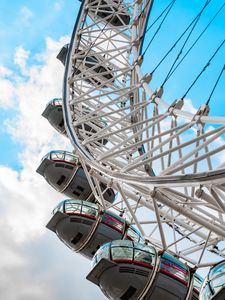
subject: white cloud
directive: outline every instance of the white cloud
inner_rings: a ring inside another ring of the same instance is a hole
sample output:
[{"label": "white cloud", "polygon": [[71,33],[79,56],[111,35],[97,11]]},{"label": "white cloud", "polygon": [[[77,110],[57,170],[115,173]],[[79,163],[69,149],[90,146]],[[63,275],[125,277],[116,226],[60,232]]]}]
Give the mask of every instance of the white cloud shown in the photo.
[{"label": "white cloud", "polygon": [[18,48],[17,46],[14,57],[14,62],[19,68],[22,74],[25,75],[27,71],[26,68],[28,57],[29,59],[30,52],[26,50],[21,46],[19,46]]},{"label": "white cloud", "polygon": [[[28,66],[27,61],[30,52],[20,46],[15,51],[15,63],[20,67],[21,73],[17,74],[3,66],[0,69],[3,79],[8,81],[9,86],[3,86],[3,92],[7,92],[8,88],[15,101],[16,113],[16,118],[7,121],[7,129],[14,141],[22,143],[24,148],[20,155],[22,169],[17,171],[5,166],[0,166],[0,195],[1,199],[0,222],[0,238],[2,242],[0,250],[0,266],[1,271],[0,278],[0,294],[3,299],[14,300],[25,300],[29,299],[36,300],[49,300],[74,299],[75,293],[77,299],[87,300],[91,298],[99,299],[103,298],[99,290],[86,281],[85,277],[89,269],[89,262],[68,250],[54,235],[44,227],[49,220],[51,211],[57,203],[65,197],[52,189],[36,171],[42,156],[52,149],[71,149],[70,143],[66,138],[57,133],[41,115],[48,101],[55,97],[61,97],[64,66],[56,58],[58,51],[68,39],[63,37],[59,42],[48,38],[46,42],[46,50],[35,58],[39,60],[36,65]],[[7,107],[12,96],[8,95],[8,100],[0,103],[3,107]],[[75,267],[70,269],[72,263]],[[0,76],[0,85],[2,81]]]},{"label": "white cloud", "polygon": [[10,76],[12,73],[12,71],[5,67],[1,65],[0,66],[0,76],[3,77]]},{"label": "white cloud", "polygon": [[8,108],[13,107],[13,105],[15,102],[15,91],[13,86],[13,82],[11,81],[12,71],[5,67],[0,65],[0,92],[1,90],[0,97],[0,107]]},{"label": "white cloud", "polygon": [[61,9],[61,4],[58,2],[57,1],[54,5],[54,10],[56,11],[60,11]]},{"label": "white cloud", "polygon": [[34,14],[27,6],[23,6],[23,8],[22,6],[19,12],[21,21],[24,25],[29,25],[31,19],[33,18]]},{"label": "white cloud", "polygon": [[198,110],[194,107],[191,99],[184,99],[184,104],[182,110],[183,110],[190,113],[195,114],[197,111]]},{"label": "white cloud", "polygon": [[13,84],[10,80],[6,79],[0,77],[0,92],[1,90],[0,99],[0,107],[8,108],[13,106],[15,102],[15,94],[13,86]]},{"label": "white cloud", "polygon": [[[6,206],[6,210],[9,214],[16,211],[20,214],[15,213],[12,219],[8,218],[8,222],[12,228],[17,230],[16,238],[19,242],[43,232],[41,229],[48,214],[53,207],[49,210],[51,199],[55,199],[59,200],[59,195],[55,192],[44,182],[43,178],[36,174],[36,168],[38,167],[41,157],[51,150],[61,148],[71,148],[69,141],[64,137],[57,133],[41,115],[48,101],[55,97],[61,97],[61,85],[63,74],[63,66],[57,61],[55,57],[63,41],[57,42],[47,38],[47,49],[41,57],[43,65],[26,66],[26,60],[28,56],[28,51],[20,47],[16,49],[15,61],[20,67],[26,71],[28,79],[15,75],[14,80],[13,88],[9,89],[16,95],[16,101],[17,113],[16,117],[6,122],[8,131],[15,142],[19,142],[24,145],[24,149],[20,155],[22,167],[22,171],[18,172],[5,167],[0,167],[1,190],[10,195],[13,206]],[[30,218],[29,213],[30,209],[32,212],[32,225],[29,226]],[[46,199],[43,204],[36,199],[44,199],[46,194]],[[22,222],[20,216],[24,216]]]}]

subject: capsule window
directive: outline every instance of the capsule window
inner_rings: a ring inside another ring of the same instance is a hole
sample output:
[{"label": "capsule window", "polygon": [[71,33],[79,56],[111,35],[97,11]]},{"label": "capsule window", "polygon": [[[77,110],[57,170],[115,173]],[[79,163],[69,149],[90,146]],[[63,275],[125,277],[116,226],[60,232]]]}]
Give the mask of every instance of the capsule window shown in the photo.
[{"label": "capsule window", "polygon": [[107,192],[107,193],[110,197],[112,194],[111,189],[108,189]]},{"label": "capsule window", "polygon": [[60,167],[58,168],[64,167],[64,164],[62,163],[55,163],[55,167],[57,168]]},{"label": "capsule window", "polygon": [[64,125],[64,120],[62,120],[58,125],[59,127],[63,127]]},{"label": "capsule window", "polygon": [[102,245],[99,245],[95,248],[97,249],[93,251],[90,253],[94,256],[97,251],[100,247]]},{"label": "capsule window", "polygon": [[73,168],[73,166],[69,165],[65,165],[65,169],[66,168],[70,170],[74,169]]},{"label": "capsule window", "polygon": [[132,286],[130,286],[127,290],[121,297],[120,299],[123,300],[128,300],[134,295],[137,290],[137,289]]},{"label": "capsule window", "polygon": [[150,253],[139,249],[135,249],[134,256],[134,260],[136,261],[145,263],[151,265],[153,264],[153,257]]},{"label": "capsule window", "polygon": [[78,185],[77,188],[79,191],[83,192],[84,190],[84,188]]},{"label": "capsule window", "polygon": [[75,244],[74,245],[78,243],[81,239],[83,236],[83,234],[79,232],[78,233],[71,241],[71,243]]},{"label": "capsule window", "polygon": [[66,178],[63,174],[57,182],[57,186],[58,184],[60,186],[65,180]]},{"label": "capsule window", "polygon": [[80,195],[80,193],[75,190],[73,192],[74,195],[79,197]]},{"label": "capsule window", "polygon": [[123,247],[112,247],[111,249],[112,259],[115,260],[133,260],[133,248]]}]

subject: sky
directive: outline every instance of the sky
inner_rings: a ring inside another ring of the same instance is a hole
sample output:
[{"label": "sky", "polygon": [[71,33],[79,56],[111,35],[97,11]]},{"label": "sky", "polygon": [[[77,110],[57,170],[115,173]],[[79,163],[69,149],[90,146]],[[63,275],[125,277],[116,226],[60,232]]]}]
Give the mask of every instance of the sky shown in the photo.
[{"label": "sky", "polygon": [[[197,76],[201,71],[215,51],[225,38],[224,34],[225,22],[225,8],[223,8],[184,60],[181,65],[171,77],[164,87],[164,94],[163,98],[169,103],[178,98],[182,97]],[[200,11],[206,2],[205,0],[192,1],[182,0],[177,0],[153,42],[148,49],[145,55],[149,58],[144,60],[144,64],[143,69],[147,72],[151,72],[170,48],[171,48],[183,32]],[[186,99],[191,99],[193,106],[197,108],[207,100],[219,74],[225,63],[225,44],[223,46],[194,86],[187,95]],[[211,0],[202,15],[184,49],[183,54],[187,51],[219,10],[224,4],[224,0]],[[187,36],[187,33],[177,45],[171,53],[155,72],[151,83],[152,87],[156,88],[160,86],[164,80],[178,53]],[[222,77],[214,94],[210,103],[210,115],[224,115],[220,108],[225,104],[224,85],[224,77]],[[166,0],[159,1],[155,0],[149,20],[149,26],[170,2]],[[155,26],[151,28],[145,36],[143,51],[144,51],[149,41],[158,28],[160,21]]]},{"label": "sky", "polygon": [[0,199],[1,204],[0,215],[0,294],[2,299],[15,300],[28,300],[95,299],[104,299],[99,289],[84,279],[90,270],[90,262],[81,256],[74,253],[61,243],[55,234],[44,228],[51,216],[51,211],[64,196],[54,191],[36,171],[42,156],[52,149],[71,149],[69,142],[53,130],[46,120],[40,116],[48,101],[55,97],[61,97],[64,66],[55,58],[62,46],[69,41],[80,2],[76,1],[55,1],[47,0],[43,1],[31,0],[27,1],[15,0],[11,2],[2,0],[0,4],[0,104],[0,118],[1,122],[0,137]]},{"label": "sky", "polygon": [[[0,197],[1,201],[0,218],[0,238],[1,242],[0,253],[0,294],[3,299],[14,300],[40,300],[105,299],[97,287],[86,281],[85,277],[90,270],[90,262],[66,248],[53,233],[48,231],[45,227],[50,218],[51,211],[64,197],[55,191],[35,172],[42,156],[52,149],[72,149],[67,139],[55,132],[41,114],[47,102],[53,98],[61,96],[64,67],[55,57],[64,44],[69,42],[74,23],[80,4],[79,0],[46,0],[42,1],[34,0],[0,0],[0,118],[1,122],[0,135]],[[224,38],[225,17],[221,14],[184,64],[171,79],[165,87],[165,100],[171,101],[181,96],[212,54],[215,49]],[[169,45],[173,43],[179,35],[177,23],[180,22],[184,27],[206,1],[199,0],[197,4],[188,0],[177,0],[173,13],[168,18],[162,30],[146,54],[148,58],[144,63],[143,68],[146,72],[150,72],[165,52]],[[213,63],[189,95],[196,108],[206,100],[224,62],[224,49],[222,49]],[[224,76],[212,100],[211,109],[212,114],[224,115]],[[222,3],[222,0],[212,0],[212,4],[202,17],[197,32],[201,31]],[[154,75],[152,84],[155,88],[160,85],[172,60],[171,56],[165,63]],[[156,0],[149,23],[170,1],[164,0]],[[150,37],[155,31],[151,30],[146,36],[144,48]],[[167,35],[168,29],[175,35]]]}]

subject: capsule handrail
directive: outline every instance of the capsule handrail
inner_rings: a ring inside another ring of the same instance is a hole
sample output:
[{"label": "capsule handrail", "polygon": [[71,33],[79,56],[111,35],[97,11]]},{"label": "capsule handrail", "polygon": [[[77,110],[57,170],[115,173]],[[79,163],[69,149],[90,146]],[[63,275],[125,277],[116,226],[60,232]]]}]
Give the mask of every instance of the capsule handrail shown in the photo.
[{"label": "capsule handrail", "polygon": [[[66,162],[72,164],[81,165],[78,156],[68,151],[60,150],[54,150],[52,151],[51,151],[44,156],[41,161],[45,161],[43,160],[48,159],[54,161],[61,161]],[[58,154],[62,156],[60,157],[56,157],[58,156],[53,157],[53,154]],[[74,159],[74,161],[67,159],[69,156]]]}]

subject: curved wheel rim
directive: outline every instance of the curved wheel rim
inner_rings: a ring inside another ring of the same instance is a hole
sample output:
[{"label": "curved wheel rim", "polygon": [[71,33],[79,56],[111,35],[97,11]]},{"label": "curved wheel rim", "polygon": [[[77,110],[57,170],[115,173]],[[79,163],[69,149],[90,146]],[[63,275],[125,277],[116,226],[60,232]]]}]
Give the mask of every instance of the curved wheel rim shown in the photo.
[{"label": "curved wheel rim", "polygon": [[[225,118],[208,117],[208,106],[202,106],[195,115],[182,109],[183,101],[178,99],[170,105],[162,99],[162,89],[155,92],[151,89],[151,75],[142,73],[140,52],[146,17],[151,7],[151,2],[123,3],[120,13],[124,13],[124,6],[132,19],[131,24],[115,28],[101,18],[96,17],[94,8],[88,10],[88,1],[84,1],[72,37],[66,66],[64,84],[64,117],[68,134],[72,143],[83,161],[83,165],[87,164],[92,167],[88,174],[98,180],[104,182],[120,192],[119,203],[123,202],[128,216],[145,235],[143,223],[138,213],[139,206],[153,210],[159,238],[159,242],[151,235],[146,234],[147,238],[161,248],[168,249],[195,264],[200,263],[189,256],[190,251],[204,251],[206,247],[224,257],[223,243],[220,248],[213,247],[224,240],[225,234],[221,228],[225,225],[224,219],[225,207],[224,185],[225,181],[225,170],[222,161],[225,145],[223,141],[225,130]],[[195,246],[180,250],[174,246],[177,242],[168,244],[164,222],[172,228],[172,232],[178,233],[194,242]],[[95,191],[97,199],[106,207],[101,194]],[[145,16],[137,18],[144,7]],[[85,123],[90,125],[92,132],[86,130]],[[104,139],[108,140],[105,146],[100,142]],[[117,203],[111,206],[119,210]],[[74,75],[74,69],[81,72]],[[97,67],[101,75],[95,73]]]}]

